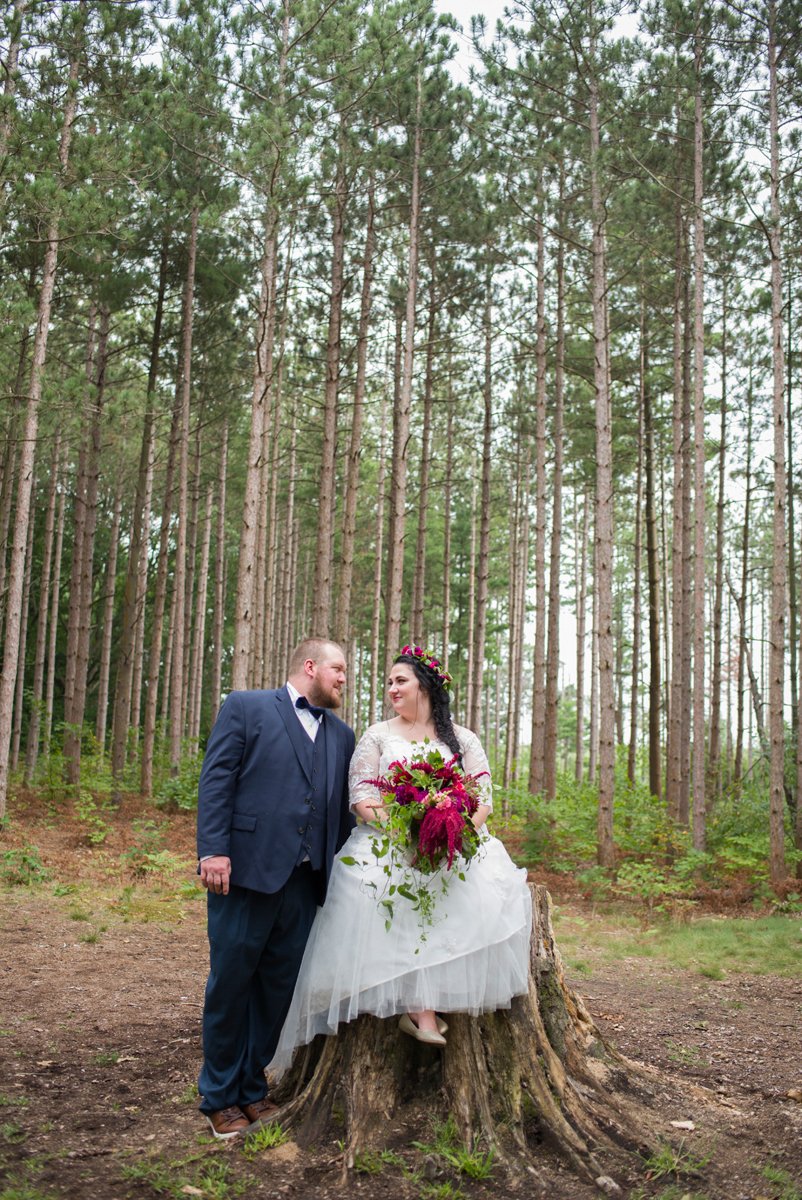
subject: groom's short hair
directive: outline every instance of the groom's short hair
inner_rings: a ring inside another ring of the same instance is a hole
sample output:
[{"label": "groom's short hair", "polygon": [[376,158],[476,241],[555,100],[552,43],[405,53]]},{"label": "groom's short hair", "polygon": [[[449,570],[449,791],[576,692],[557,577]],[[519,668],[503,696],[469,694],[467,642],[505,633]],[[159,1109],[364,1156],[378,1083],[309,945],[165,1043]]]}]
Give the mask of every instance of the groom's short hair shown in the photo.
[{"label": "groom's short hair", "polygon": [[329,638],[311,636],[303,639],[294,650],[291,656],[289,666],[289,674],[293,675],[303,670],[303,665],[308,658],[317,663],[321,658],[324,648],[332,647],[343,653],[342,648],[338,643]]}]

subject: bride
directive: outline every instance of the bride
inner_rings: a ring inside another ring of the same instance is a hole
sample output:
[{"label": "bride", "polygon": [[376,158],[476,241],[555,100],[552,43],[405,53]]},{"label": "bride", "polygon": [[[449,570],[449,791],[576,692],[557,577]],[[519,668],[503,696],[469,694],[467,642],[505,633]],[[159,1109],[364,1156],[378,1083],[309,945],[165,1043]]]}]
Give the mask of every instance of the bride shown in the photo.
[{"label": "bride", "polygon": [[[350,806],[361,819],[335,861],[324,907],[318,911],[305,952],[293,998],[270,1069],[276,1078],[289,1067],[295,1049],[320,1033],[335,1034],[338,1025],[366,1012],[382,1018],[401,1013],[400,1029],[421,1041],[444,1046],[447,1025],[437,1013],[460,1012],[475,1014],[509,1006],[513,997],[527,992],[531,906],[525,871],[515,867],[502,844],[483,827],[493,805],[487,759],[476,734],[451,722],[448,691],[451,680],[430,652],[407,646],[396,658],[388,679],[388,694],[395,716],[369,727],[356,747],[349,774]],[[388,884],[384,863],[373,855],[372,846],[387,815],[375,782],[393,762],[408,760],[437,748],[448,759],[459,754],[463,771],[480,779],[482,799],[472,819],[481,830],[479,851],[464,870],[464,878],[452,878],[446,891],[436,887],[436,904],[424,940],[414,906],[397,897],[389,929],[377,900]]]}]

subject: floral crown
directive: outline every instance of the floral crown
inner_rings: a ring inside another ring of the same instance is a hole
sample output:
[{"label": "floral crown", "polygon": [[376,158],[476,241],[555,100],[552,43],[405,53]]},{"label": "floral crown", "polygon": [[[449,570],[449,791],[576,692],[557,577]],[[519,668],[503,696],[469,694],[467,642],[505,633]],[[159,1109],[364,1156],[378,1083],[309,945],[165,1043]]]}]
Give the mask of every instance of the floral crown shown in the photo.
[{"label": "floral crown", "polygon": [[453,681],[451,675],[443,669],[439,660],[431,650],[417,646],[405,645],[400,652],[400,655],[414,658],[435,675],[446,690],[450,689]]}]

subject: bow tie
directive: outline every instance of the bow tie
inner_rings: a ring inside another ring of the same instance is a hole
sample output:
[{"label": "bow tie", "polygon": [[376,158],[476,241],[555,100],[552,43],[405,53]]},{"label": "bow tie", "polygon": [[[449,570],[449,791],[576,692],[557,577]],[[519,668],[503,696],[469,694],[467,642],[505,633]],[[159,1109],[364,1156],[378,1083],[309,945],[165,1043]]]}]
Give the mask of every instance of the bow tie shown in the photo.
[{"label": "bow tie", "polygon": [[317,719],[321,718],[324,712],[324,708],[312,705],[305,696],[301,695],[297,699],[295,703],[296,708],[301,709],[307,709],[313,717]]}]

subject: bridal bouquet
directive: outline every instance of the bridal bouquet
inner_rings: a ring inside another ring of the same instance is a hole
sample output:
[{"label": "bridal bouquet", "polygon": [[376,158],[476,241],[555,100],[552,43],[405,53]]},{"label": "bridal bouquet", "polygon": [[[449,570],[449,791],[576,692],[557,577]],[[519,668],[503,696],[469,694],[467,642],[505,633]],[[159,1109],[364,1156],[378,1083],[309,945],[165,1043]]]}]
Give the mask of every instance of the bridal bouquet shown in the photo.
[{"label": "bridal bouquet", "polygon": [[[381,803],[388,813],[386,824],[371,840],[373,855],[382,865],[388,883],[376,900],[385,911],[387,928],[391,925],[395,898],[399,896],[411,902],[419,915],[422,928],[431,923],[436,895],[426,878],[439,872],[438,882],[442,891],[446,891],[452,874],[464,879],[463,870],[480,849],[480,835],[472,820],[481,800],[480,776],[470,775],[459,768],[457,755],[446,761],[437,749],[410,761],[394,761],[384,777],[364,781],[378,788]],[[343,858],[348,865],[359,865],[355,859]]]}]

